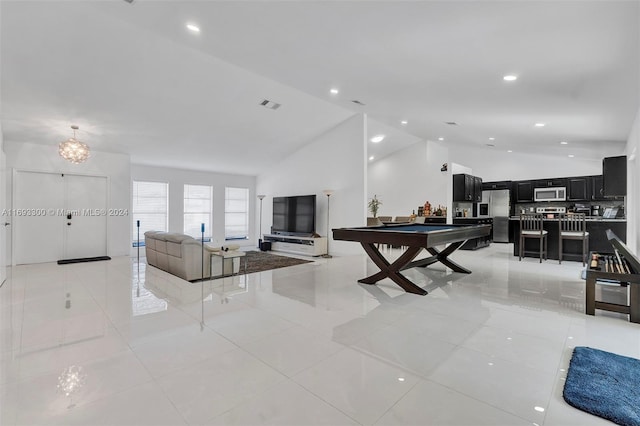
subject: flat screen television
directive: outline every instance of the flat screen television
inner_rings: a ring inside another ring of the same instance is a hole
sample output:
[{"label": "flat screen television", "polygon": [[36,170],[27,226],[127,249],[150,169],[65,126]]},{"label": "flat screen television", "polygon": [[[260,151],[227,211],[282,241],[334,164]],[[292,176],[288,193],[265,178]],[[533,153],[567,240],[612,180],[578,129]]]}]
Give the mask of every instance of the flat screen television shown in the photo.
[{"label": "flat screen television", "polygon": [[316,195],[306,195],[302,196],[273,197],[273,217],[272,234],[301,235],[310,235],[315,233],[316,201]]}]

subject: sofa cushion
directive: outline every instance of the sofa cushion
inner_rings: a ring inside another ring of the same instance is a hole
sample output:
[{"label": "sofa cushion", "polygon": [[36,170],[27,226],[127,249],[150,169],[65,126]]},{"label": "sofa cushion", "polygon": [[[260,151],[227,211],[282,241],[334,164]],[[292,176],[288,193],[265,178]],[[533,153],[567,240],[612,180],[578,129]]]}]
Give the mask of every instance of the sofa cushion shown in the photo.
[{"label": "sofa cushion", "polygon": [[166,251],[169,256],[180,258],[182,257],[182,245],[179,243],[172,242],[170,241],[166,241]]},{"label": "sofa cushion", "polygon": [[194,238],[188,235],[176,233],[168,233],[163,236],[165,241],[171,242],[178,243],[178,244],[185,240],[193,240]]}]

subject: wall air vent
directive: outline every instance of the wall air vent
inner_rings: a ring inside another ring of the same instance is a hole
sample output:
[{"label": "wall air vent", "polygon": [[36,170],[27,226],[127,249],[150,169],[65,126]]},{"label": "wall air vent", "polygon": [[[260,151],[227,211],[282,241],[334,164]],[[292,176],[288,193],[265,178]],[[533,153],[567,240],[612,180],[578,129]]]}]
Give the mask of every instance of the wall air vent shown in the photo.
[{"label": "wall air vent", "polygon": [[351,102],[352,102],[359,105],[364,106],[365,106],[365,104],[358,100],[351,100]]},{"label": "wall air vent", "polygon": [[271,101],[264,99],[260,104],[260,105],[265,107],[266,108],[274,110],[278,109],[281,105],[281,104]]},{"label": "wall air vent", "polygon": [[450,122],[445,122],[445,124],[454,126],[458,124],[457,123],[453,121],[448,121]]}]

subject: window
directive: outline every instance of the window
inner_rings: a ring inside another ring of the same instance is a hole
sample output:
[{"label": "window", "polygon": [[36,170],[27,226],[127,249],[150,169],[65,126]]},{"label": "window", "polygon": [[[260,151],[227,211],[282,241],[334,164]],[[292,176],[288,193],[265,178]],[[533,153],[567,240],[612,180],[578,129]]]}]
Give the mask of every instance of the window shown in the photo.
[{"label": "window", "polygon": [[206,242],[211,241],[212,232],[211,228],[212,224],[212,187],[204,185],[192,185],[184,184],[184,233],[200,240],[202,236],[201,228],[201,224],[205,224],[204,241]]},{"label": "window", "polygon": [[233,188],[227,187],[225,191],[225,240],[242,239],[248,239],[249,229],[248,231],[249,217],[249,190],[246,188]]},{"label": "window", "polygon": [[[144,245],[144,232],[152,230],[157,231],[167,231],[168,227],[168,183],[156,182],[133,181],[133,198],[132,205],[133,221],[132,225],[133,227],[132,240],[133,246]],[[140,242],[137,241],[137,221],[140,220]]]}]

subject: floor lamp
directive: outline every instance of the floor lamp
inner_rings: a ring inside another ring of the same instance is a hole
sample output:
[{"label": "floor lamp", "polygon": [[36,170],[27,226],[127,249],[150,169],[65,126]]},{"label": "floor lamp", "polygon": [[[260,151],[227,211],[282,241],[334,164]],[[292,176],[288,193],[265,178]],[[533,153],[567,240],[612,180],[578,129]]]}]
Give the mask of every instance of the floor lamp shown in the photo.
[{"label": "floor lamp", "polygon": [[259,222],[259,232],[258,247],[261,251],[262,249],[262,234],[261,230],[262,218],[262,204],[263,200],[265,197],[265,195],[257,195],[257,197],[260,201],[260,205]]},{"label": "floor lamp", "polygon": [[327,253],[322,257],[327,258],[332,258],[332,257],[329,252],[330,228],[329,224],[330,214],[329,216],[330,210],[329,212],[330,204],[330,197],[333,193],[334,191],[330,189],[326,189],[322,191],[327,197]]}]

